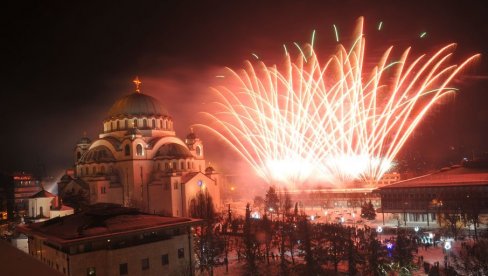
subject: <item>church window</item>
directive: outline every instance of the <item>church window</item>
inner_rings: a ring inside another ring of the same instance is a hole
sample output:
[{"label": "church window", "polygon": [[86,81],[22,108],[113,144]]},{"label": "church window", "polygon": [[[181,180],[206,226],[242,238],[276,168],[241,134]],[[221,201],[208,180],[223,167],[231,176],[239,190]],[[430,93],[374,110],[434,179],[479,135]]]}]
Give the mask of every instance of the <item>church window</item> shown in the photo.
[{"label": "church window", "polygon": [[120,128],[120,121],[117,120],[116,125],[116,129],[119,130]]},{"label": "church window", "polygon": [[167,120],[164,120],[164,129],[167,129]]},{"label": "church window", "polygon": [[165,164],[165,169],[168,170],[170,169],[170,163],[168,162],[166,163]]},{"label": "church window", "polygon": [[87,167],[85,167],[85,175],[88,175],[89,173],[89,168]]},{"label": "church window", "polygon": [[143,119],[143,128],[147,128],[147,120],[145,119]]},{"label": "church window", "polygon": [[186,169],[185,168],[185,163],[182,161],[180,164],[181,171],[182,170]]},{"label": "church window", "polygon": [[134,127],[135,129],[138,125],[138,120],[136,119],[134,119]]},{"label": "church window", "polygon": [[162,129],[163,128],[162,125],[162,120],[158,120],[159,122],[159,128]]},{"label": "church window", "polygon": [[127,145],[125,147],[125,156],[130,156],[130,147],[131,146]]},{"label": "church window", "polygon": [[77,160],[78,162],[81,157],[81,153],[79,152],[77,152]]},{"label": "church window", "polygon": [[174,185],[174,190],[177,190],[178,188],[178,182],[175,182]]},{"label": "church window", "polygon": [[157,170],[159,171],[161,166],[160,165],[162,164],[158,163],[157,164]]},{"label": "church window", "polygon": [[187,169],[188,169],[192,168],[190,166],[190,162],[188,160],[187,165]]},{"label": "church window", "polygon": [[199,146],[196,147],[196,152],[197,156],[201,156],[202,151],[201,153],[201,147]]},{"label": "church window", "polygon": [[138,156],[142,156],[143,154],[143,148],[141,144],[137,144],[136,149],[136,153]]},{"label": "church window", "polygon": [[122,123],[122,128],[125,129],[127,128],[127,120],[123,120]]},{"label": "church window", "polygon": [[116,130],[116,123],[114,120],[112,123],[112,129],[115,130]]}]

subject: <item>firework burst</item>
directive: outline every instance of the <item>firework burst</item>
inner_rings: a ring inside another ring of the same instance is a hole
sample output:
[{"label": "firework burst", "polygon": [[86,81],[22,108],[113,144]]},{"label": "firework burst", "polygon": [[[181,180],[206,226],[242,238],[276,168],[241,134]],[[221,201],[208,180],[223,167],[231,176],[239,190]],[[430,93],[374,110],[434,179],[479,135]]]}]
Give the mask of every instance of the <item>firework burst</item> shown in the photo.
[{"label": "firework burst", "polygon": [[204,113],[211,123],[196,125],[211,131],[222,139],[251,165],[258,175],[269,183],[299,184],[311,179],[333,183],[344,183],[355,179],[376,180],[389,170],[395,157],[412,133],[435,103],[457,89],[448,86],[451,80],[464,68],[480,55],[474,55],[459,64],[448,63],[455,45],[451,44],[442,48],[431,56],[423,55],[414,59],[410,59],[410,48],[406,49],[398,60],[391,57],[392,47],[387,49],[371,71],[364,67],[365,51],[365,39],[363,33],[363,19],[359,18],[354,39],[349,50],[339,43],[336,53],[324,63],[320,62],[311,44],[301,48],[296,44],[299,51],[298,57],[293,62],[286,47],[284,66],[280,69],[275,66],[268,67],[262,62],[246,62],[244,70],[236,71],[227,68],[226,85],[213,89],[220,99],[215,104],[215,112]]}]

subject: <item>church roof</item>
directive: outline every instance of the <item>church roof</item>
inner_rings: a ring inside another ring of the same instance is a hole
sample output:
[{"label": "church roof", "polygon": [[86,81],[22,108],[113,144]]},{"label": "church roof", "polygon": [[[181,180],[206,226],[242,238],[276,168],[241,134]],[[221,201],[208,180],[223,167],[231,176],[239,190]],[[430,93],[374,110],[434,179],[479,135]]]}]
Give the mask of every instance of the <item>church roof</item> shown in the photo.
[{"label": "church roof", "polygon": [[101,145],[93,148],[86,152],[81,158],[79,162],[82,163],[91,163],[96,162],[94,163],[107,162],[111,162],[115,161],[115,158],[109,148],[106,147]]},{"label": "church roof", "polygon": [[108,113],[108,118],[112,118],[134,116],[139,116],[143,115],[148,116],[168,116],[168,112],[166,110],[158,100],[148,95],[141,93],[136,92],[125,96],[115,102],[110,109]]},{"label": "church roof", "polygon": [[31,196],[30,198],[43,198],[56,197],[55,195],[43,189],[41,191]]},{"label": "church roof", "polygon": [[186,158],[191,157],[193,156],[187,147],[184,146],[179,144],[173,143],[169,143],[162,145],[158,150],[155,156],[155,158],[169,159],[178,158]]}]

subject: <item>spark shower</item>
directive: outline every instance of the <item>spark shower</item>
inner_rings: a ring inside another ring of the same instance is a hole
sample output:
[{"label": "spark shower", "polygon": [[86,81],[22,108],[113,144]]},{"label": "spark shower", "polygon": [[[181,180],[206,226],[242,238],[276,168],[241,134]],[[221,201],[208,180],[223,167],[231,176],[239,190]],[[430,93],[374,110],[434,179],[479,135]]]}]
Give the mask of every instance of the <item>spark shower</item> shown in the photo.
[{"label": "spark shower", "polygon": [[447,85],[467,66],[480,56],[475,54],[457,65],[449,62],[456,44],[447,45],[431,55],[424,54],[412,60],[409,47],[399,58],[392,59],[392,47],[388,48],[371,69],[365,68],[366,42],[363,32],[363,17],[358,20],[350,47],[339,44],[334,54],[321,64],[313,45],[313,41],[302,48],[295,44],[298,54],[294,61],[284,44],[285,60],[282,67],[268,66],[260,61],[254,62],[246,61],[244,69],[237,71],[227,68],[226,74],[219,77],[225,81],[225,85],[213,88],[219,99],[215,104],[214,111],[204,113],[210,123],[196,125],[212,132],[223,140],[250,164],[257,174],[267,182],[289,185],[299,185],[309,180],[341,184],[358,179],[368,181],[377,180],[392,167],[395,157],[419,124],[436,103],[446,96],[458,90]]}]

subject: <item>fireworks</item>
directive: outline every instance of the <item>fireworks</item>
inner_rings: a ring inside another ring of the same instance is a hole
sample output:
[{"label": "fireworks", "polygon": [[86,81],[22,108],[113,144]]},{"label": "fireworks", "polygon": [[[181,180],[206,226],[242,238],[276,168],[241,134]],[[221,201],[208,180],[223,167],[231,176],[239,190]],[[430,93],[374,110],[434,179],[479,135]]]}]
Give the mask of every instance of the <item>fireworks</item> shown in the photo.
[{"label": "fireworks", "polygon": [[[320,62],[311,44],[301,48],[296,44],[299,54],[294,62],[284,44],[285,62],[281,70],[276,66],[269,67],[259,60],[255,63],[246,62],[243,71],[228,70],[225,80],[231,80],[225,85],[214,89],[220,99],[215,103],[216,111],[204,114],[210,119],[210,123],[198,125],[217,135],[242,156],[264,180],[270,183],[300,184],[309,179],[338,183],[343,183],[355,179],[375,180],[380,178],[391,166],[394,159],[411,134],[435,103],[457,89],[447,86],[461,70],[479,56],[475,54],[458,65],[449,63],[455,45],[451,44],[442,48],[431,56],[423,55],[411,61],[409,47],[398,60],[391,57],[392,47],[388,48],[372,70],[365,69],[365,39],[363,33],[363,21],[360,17],[350,50],[339,44],[336,53],[324,63]],[[337,41],[338,37],[337,29],[334,25]]]}]

